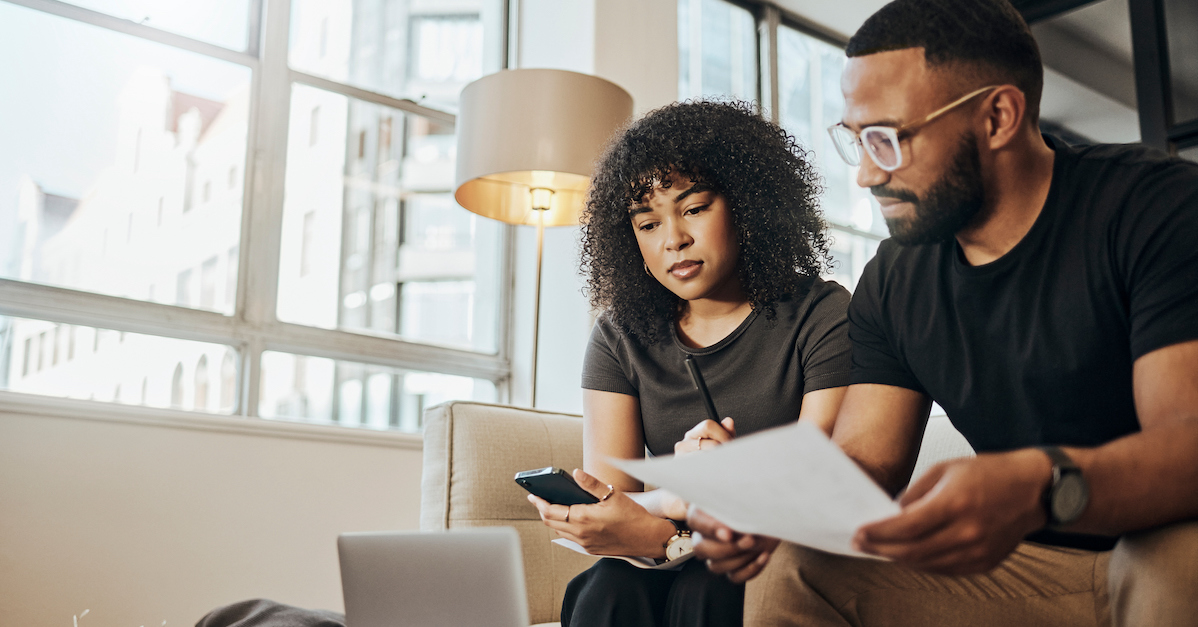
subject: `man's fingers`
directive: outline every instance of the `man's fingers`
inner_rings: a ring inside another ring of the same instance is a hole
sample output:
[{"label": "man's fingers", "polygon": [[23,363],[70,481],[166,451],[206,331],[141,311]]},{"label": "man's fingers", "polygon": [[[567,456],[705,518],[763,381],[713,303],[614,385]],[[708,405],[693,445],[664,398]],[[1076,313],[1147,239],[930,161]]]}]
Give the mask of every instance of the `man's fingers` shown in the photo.
[{"label": "man's fingers", "polygon": [[731,542],[737,534],[731,529],[693,504],[688,507],[687,518],[687,525],[693,531],[710,538],[723,542]]},{"label": "man's fingers", "polygon": [[737,584],[746,582],[759,574],[767,564],[772,554],[771,552],[762,552],[753,561],[737,570],[728,573],[728,577],[732,582]]},{"label": "man's fingers", "polygon": [[909,504],[896,516],[862,526],[856,536],[863,544],[878,543],[911,542],[926,537],[951,523],[954,517],[948,511],[942,499],[937,499],[934,491]]},{"label": "man's fingers", "polygon": [[862,547],[867,552],[884,557],[918,568],[924,568],[925,564],[937,563],[952,555],[968,550],[972,546],[976,546],[981,537],[982,532],[979,526],[966,523],[959,523],[945,526],[927,537],[914,542],[869,542]]},{"label": "man's fingers", "polygon": [[908,487],[902,494],[899,499],[899,504],[904,507],[912,503],[921,498],[931,491],[939,482],[947,468],[946,464],[942,463],[932,467]]},{"label": "man's fingers", "polygon": [[740,570],[753,563],[760,555],[761,551],[752,551],[724,558],[707,558],[706,563],[710,571],[717,574],[729,574]]}]

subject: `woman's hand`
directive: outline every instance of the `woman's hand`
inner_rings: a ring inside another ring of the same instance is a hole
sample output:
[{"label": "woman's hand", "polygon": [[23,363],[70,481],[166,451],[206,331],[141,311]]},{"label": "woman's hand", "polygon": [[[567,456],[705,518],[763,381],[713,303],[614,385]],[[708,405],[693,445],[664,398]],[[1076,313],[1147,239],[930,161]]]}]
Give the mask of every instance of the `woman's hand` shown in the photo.
[{"label": "woman's hand", "polygon": [[675,444],[675,454],[680,455],[708,449],[712,447],[729,441],[736,436],[734,421],[731,417],[727,417],[718,423],[709,419],[700,423],[686,433],[683,439]]},{"label": "woman's hand", "polygon": [[568,506],[552,504],[534,495],[527,497],[537,508],[543,522],[562,537],[577,543],[594,555],[619,555],[664,558],[664,545],[675,532],[675,526],[667,520],[653,515],[622,491],[613,489],[581,470],[575,469],[572,476],[580,486],[598,498],[603,499],[600,503]]}]

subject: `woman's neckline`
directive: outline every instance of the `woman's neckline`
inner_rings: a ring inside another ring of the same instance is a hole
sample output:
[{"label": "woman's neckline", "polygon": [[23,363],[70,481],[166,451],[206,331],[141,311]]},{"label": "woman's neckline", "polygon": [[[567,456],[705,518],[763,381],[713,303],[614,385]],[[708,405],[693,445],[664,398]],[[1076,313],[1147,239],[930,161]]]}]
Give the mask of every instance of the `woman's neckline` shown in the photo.
[{"label": "woman's neckline", "polygon": [[695,355],[703,355],[715,352],[732,342],[744,332],[758,316],[758,311],[752,308],[749,313],[739,325],[724,337],[713,344],[703,347],[694,347],[687,345],[679,334],[677,321],[673,321],[669,325],[674,344],[686,354]]}]

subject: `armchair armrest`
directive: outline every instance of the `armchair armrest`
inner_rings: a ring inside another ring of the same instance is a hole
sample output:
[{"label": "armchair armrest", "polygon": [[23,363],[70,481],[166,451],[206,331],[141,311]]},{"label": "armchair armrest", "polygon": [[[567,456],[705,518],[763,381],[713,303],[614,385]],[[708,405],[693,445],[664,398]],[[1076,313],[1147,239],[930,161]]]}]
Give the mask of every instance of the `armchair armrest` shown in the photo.
[{"label": "armchair armrest", "polygon": [[450,402],[429,408],[425,413],[423,469],[421,487],[421,530],[440,530],[459,527],[512,526],[520,533],[531,622],[557,622],[565,589],[570,580],[596,560],[550,544],[557,534],[542,524],[535,508],[526,501],[526,492],[512,480],[516,472],[553,465],[569,470],[582,466],[582,425],[581,416],[473,402]]}]

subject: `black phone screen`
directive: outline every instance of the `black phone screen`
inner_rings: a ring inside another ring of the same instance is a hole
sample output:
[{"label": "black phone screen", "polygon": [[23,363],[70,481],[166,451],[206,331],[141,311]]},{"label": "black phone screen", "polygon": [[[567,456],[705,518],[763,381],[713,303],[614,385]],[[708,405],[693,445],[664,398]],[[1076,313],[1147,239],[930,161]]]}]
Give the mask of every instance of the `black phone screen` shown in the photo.
[{"label": "black phone screen", "polygon": [[554,466],[541,469],[525,471],[516,474],[515,481],[531,493],[551,503],[562,505],[587,504],[599,502],[599,499],[579,486],[567,472]]}]

